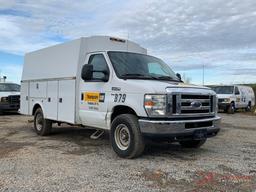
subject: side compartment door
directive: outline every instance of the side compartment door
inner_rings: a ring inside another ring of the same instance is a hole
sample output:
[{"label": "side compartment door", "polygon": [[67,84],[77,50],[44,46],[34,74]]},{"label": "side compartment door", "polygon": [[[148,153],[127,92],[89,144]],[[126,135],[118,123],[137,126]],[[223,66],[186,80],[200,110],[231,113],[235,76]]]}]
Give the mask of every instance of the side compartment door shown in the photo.
[{"label": "side compartment door", "polygon": [[[102,128],[106,128],[106,117],[108,104],[107,106],[107,98],[109,98],[109,89],[110,79],[106,82],[99,80],[100,78],[104,77],[104,74],[99,72],[94,72],[93,75],[92,80],[85,81],[81,80],[80,85],[80,93],[81,97],[79,109],[79,116],[83,124],[89,126]],[[93,54],[90,54],[87,56],[86,63],[93,65],[93,70],[96,71],[103,71],[101,70],[107,71],[110,77],[111,77],[110,71],[104,53],[97,53]]]},{"label": "side compartment door", "polygon": [[76,84],[75,81],[77,80],[73,79],[68,79],[70,80],[60,80],[59,82],[58,91],[59,89],[58,102],[58,121],[62,121],[71,123],[75,123],[75,89]]},{"label": "side compartment door", "polygon": [[47,119],[56,120],[57,120],[58,108],[58,81],[48,81],[47,84],[47,97],[45,105],[45,115]]},{"label": "side compartment door", "polygon": [[20,112],[23,114],[27,114],[25,115],[29,114],[29,82],[22,82],[21,84],[21,88],[20,103]]}]

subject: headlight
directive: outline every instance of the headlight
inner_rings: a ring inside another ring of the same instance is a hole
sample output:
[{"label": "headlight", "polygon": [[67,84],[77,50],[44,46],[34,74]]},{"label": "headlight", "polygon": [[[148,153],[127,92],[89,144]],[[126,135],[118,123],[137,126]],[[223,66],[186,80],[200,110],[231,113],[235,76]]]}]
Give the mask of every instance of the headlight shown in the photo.
[{"label": "headlight", "polygon": [[0,100],[2,102],[8,102],[8,97],[1,97]]},{"label": "headlight", "polygon": [[166,114],[166,95],[145,95],[144,104],[145,109],[149,117],[150,116],[165,116]]},{"label": "headlight", "polygon": [[230,98],[226,98],[225,97],[224,102],[230,102]]}]

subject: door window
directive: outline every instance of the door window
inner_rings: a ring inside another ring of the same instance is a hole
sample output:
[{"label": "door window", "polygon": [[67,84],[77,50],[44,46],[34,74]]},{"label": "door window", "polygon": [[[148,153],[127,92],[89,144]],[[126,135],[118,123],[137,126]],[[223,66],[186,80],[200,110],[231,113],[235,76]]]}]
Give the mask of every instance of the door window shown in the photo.
[{"label": "door window", "polygon": [[235,95],[239,95],[240,93],[238,87],[235,87]]},{"label": "door window", "polygon": [[[94,65],[93,66],[93,70],[96,71],[109,71],[107,63],[103,55],[104,54],[94,54],[96,55],[91,55],[89,59],[88,64]],[[92,79],[93,78],[94,79],[99,79],[104,77],[104,73],[100,72],[95,72],[94,71]]]}]

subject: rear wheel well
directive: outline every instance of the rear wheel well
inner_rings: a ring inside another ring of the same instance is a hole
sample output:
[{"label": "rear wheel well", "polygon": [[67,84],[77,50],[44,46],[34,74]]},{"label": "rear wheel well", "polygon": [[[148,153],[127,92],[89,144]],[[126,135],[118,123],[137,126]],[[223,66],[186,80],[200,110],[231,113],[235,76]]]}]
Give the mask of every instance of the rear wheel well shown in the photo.
[{"label": "rear wheel well", "polygon": [[32,115],[34,115],[37,109],[42,107],[38,104],[37,104],[35,105],[34,105],[32,113]]},{"label": "rear wheel well", "polygon": [[123,105],[119,106],[115,106],[113,109],[113,111],[111,117],[111,123],[115,118],[116,117],[121,114],[133,114],[137,116],[136,112],[131,108],[127,106],[122,106]]}]

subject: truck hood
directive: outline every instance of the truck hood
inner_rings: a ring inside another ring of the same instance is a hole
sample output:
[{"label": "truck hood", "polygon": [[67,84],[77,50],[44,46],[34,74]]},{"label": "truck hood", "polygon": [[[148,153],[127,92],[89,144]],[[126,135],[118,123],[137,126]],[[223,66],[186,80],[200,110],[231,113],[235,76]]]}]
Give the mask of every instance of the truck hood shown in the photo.
[{"label": "truck hood", "polygon": [[186,88],[197,89],[201,89],[200,93],[203,90],[208,92],[212,92],[214,93],[211,89],[206,87],[189,84],[178,82],[165,81],[147,80],[140,80],[128,79],[124,81],[121,83],[126,85],[124,86],[126,90],[126,91],[133,92],[140,92],[144,91],[146,93],[161,93],[172,92],[172,89],[177,90],[177,88],[182,89]]},{"label": "truck hood", "polygon": [[20,95],[20,92],[0,92],[0,97],[6,97],[10,95]]},{"label": "truck hood", "polygon": [[217,94],[217,97],[220,99],[224,99],[233,97],[233,95],[231,94]]}]

